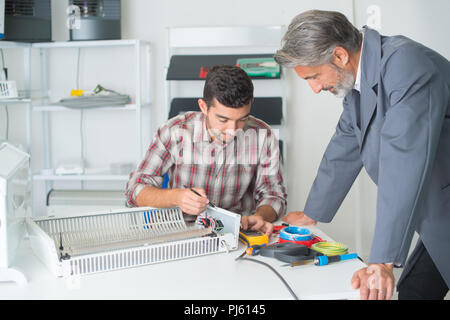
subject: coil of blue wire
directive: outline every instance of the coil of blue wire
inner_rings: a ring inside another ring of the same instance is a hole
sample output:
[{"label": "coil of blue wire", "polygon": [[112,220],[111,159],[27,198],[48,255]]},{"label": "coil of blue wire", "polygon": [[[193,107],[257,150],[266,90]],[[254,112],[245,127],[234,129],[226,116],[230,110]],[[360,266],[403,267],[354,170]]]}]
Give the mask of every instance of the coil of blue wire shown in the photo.
[{"label": "coil of blue wire", "polygon": [[295,226],[290,226],[280,230],[280,238],[284,240],[291,241],[308,241],[312,239],[313,238],[313,234],[311,233],[309,229],[304,228]]}]

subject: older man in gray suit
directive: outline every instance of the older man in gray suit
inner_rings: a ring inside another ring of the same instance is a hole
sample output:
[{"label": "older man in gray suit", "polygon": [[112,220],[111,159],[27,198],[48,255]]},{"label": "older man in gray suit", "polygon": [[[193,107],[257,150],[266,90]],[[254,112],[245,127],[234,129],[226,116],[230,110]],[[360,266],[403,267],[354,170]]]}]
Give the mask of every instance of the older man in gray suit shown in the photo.
[{"label": "older man in gray suit", "polygon": [[292,224],[305,225],[331,221],[363,165],[378,187],[376,223],[368,267],[356,272],[351,280],[353,288],[360,288],[361,299],[388,299],[392,297],[395,279],[392,270],[393,265],[404,266],[415,230],[419,233],[419,241],[407,262],[397,285],[400,299],[443,299],[450,286],[450,62],[432,50],[403,36],[382,36],[376,31],[366,27],[360,33],[341,13],[313,10],[301,14],[293,19],[283,40],[283,46],[274,57],[280,65],[293,68],[299,76],[307,81],[315,93],[325,90],[343,98],[343,111],[334,134],[326,150],[303,211],[290,212],[283,220]]}]

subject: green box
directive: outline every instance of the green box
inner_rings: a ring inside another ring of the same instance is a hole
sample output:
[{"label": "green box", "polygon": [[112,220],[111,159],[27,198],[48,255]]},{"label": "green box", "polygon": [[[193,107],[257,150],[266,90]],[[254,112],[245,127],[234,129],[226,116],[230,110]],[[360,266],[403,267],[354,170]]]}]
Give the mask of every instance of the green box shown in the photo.
[{"label": "green box", "polygon": [[271,78],[275,78],[280,76],[280,67],[273,58],[248,58],[244,59],[237,59],[237,65],[245,71],[246,71],[249,76],[257,76]]}]

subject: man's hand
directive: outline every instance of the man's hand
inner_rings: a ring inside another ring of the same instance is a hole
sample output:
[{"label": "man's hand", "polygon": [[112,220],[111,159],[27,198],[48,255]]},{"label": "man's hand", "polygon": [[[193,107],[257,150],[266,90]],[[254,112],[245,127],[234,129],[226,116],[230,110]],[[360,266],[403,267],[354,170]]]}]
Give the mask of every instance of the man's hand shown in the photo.
[{"label": "man's hand", "polygon": [[281,219],[285,222],[294,225],[302,226],[309,225],[316,225],[317,221],[313,219],[308,217],[304,212],[296,211],[289,213]]},{"label": "man's hand", "polygon": [[360,288],[360,300],[388,300],[392,298],[394,287],[393,265],[383,264],[369,264],[369,267],[361,269],[355,272],[352,278],[351,283],[353,289],[357,289]]},{"label": "man's hand", "polygon": [[241,226],[243,230],[248,230],[249,228],[252,230],[258,230],[266,234],[270,237],[270,236],[273,231],[273,227],[272,223],[265,221],[262,216],[256,215],[253,215],[249,216],[242,216],[241,221]]},{"label": "man's hand", "polygon": [[197,195],[189,189],[176,189],[175,203],[183,212],[187,214],[198,215],[206,210],[206,206],[209,201],[207,197],[204,189],[196,188],[191,188],[202,196]]}]

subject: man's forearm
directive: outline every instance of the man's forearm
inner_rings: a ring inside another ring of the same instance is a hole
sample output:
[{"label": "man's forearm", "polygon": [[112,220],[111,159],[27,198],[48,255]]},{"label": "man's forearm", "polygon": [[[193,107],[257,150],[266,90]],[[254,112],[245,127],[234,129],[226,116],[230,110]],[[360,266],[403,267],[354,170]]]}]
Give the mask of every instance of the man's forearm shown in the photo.
[{"label": "man's forearm", "polygon": [[272,222],[276,220],[278,216],[276,212],[271,206],[267,205],[263,205],[259,207],[258,207],[255,213],[255,215],[261,216],[265,221]]},{"label": "man's forearm", "polygon": [[154,207],[159,208],[164,208],[176,206],[176,194],[178,191],[178,189],[162,189],[155,187],[150,186],[146,186],[136,197],[136,202],[139,207],[146,206]]}]

